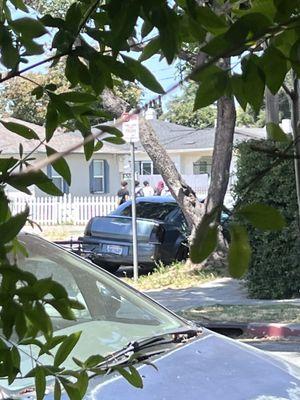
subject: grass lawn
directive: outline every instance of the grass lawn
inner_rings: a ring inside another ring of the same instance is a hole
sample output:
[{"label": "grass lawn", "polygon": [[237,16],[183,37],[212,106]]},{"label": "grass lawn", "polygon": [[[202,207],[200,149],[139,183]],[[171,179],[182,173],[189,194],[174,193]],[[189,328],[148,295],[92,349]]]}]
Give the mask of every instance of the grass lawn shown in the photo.
[{"label": "grass lawn", "polygon": [[225,305],[217,304],[209,306],[192,308],[183,312],[182,314],[185,318],[202,321],[227,322],[258,322],[281,323],[300,323],[300,307],[296,305],[286,304],[260,305]]},{"label": "grass lawn", "polygon": [[204,270],[193,270],[185,266],[183,263],[178,262],[168,266],[164,266],[160,265],[147,275],[143,275],[139,277],[136,284],[131,278],[125,278],[124,280],[129,284],[142,291],[157,289],[172,288],[183,288],[197,286],[205,282],[213,280],[224,275],[224,269],[218,269],[208,268]]}]

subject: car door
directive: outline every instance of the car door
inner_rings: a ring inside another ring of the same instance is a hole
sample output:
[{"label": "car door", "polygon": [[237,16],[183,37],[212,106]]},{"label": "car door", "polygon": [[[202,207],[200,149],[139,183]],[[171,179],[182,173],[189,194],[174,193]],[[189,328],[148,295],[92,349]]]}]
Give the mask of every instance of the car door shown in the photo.
[{"label": "car door", "polygon": [[165,238],[161,251],[164,259],[163,260],[165,263],[174,261],[176,258],[180,247],[182,243],[187,243],[187,239],[190,233],[188,225],[186,220],[180,208],[176,207],[175,209],[171,211],[165,219],[165,231],[166,229]]}]

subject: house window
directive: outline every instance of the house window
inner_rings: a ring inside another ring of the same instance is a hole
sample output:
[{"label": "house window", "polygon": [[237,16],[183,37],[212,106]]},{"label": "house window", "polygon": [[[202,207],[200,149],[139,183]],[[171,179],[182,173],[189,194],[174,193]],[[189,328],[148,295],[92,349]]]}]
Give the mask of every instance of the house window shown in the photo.
[{"label": "house window", "polygon": [[104,160],[93,160],[90,165],[90,192],[93,193],[104,193],[106,192],[105,188],[106,184],[106,161]]},{"label": "house window", "polygon": [[69,187],[68,185],[61,175],[50,165],[48,165],[47,171],[47,175],[52,181],[59,190],[63,193],[69,194]]},{"label": "house window", "polygon": [[207,161],[198,161],[193,163],[193,174],[196,175],[203,174],[207,174],[208,172],[208,165]]},{"label": "house window", "polygon": [[152,175],[153,171],[153,166],[151,161],[142,161],[141,164],[141,175]]},{"label": "house window", "polygon": [[142,161],[136,161],[135,164],[135,172],[139,175],[148,175],[159,174],[155,167],[154,166],[152,161],[148,160],[144,160]]}]

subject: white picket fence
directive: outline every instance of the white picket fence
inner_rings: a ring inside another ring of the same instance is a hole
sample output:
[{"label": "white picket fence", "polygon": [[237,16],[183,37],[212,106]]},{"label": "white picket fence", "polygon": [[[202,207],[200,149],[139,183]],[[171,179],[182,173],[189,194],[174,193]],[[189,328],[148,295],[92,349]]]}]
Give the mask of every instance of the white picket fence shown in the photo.
[{"label": "white picket fence", "polygon": [[[57,197],[15,196],[9,196],[11,201],[10,206],[13,214],[16,214],[24,210],[28,204],[30,211],[30,219],[41,225],[57,225],[64,224],[83,225],[87,223],[89,219],[95,216],[105,216],[115,209],[118,205],[118,196],[108,196],[104,195],[100,196],[76,196],[69,194],[61,197]],[[196,194],[200,197],[205,197],[207,193],[207,188],[199,188]]]},{"label": "white picket fence", "polygon": [[38,197],[32,196],[20,197],[16,197],[11,200],[11,208],[13,214],[19,213],[25,209],[26,205],[28,205],[30,210],[30,219],[41,225],[49,225],[70,224],[79,225],[86,224],[89,219],[94,216],[102,216],[106,215],[115,209],[118,203],[118,196],[74,196],[69,194],[62,197]]}]

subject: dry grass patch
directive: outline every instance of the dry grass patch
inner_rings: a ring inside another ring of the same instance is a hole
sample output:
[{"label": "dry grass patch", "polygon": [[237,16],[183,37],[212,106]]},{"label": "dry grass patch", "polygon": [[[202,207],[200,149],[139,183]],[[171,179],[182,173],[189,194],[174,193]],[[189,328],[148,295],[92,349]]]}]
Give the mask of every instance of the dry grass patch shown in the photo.
[{"label": "dry grass patch", "polygon": [[68,240],[72,238],[72,239],[77,240],[79,236],[82,236],[84,231],[84,226],[72,225],[58,225],[56,226],[43,226],[42,228],[42,232],[41,232],[37,230],[35,232],[46,239],[50,241],[61,240]]},{"label": "dry grass patch", "polygon": [[125,278],[125,281],[129,284],[142,291],[169,288],[183,288],[197,286],[205,282],[213,280],[224,275],[224,273],[222,269],[207,268],[200,270],[190,268],[184,264],[178,262],[168,266],[158,265],[153,271],[148,273],[148,275],[144,275],[139,277],[136,284],[131,278]]}]

